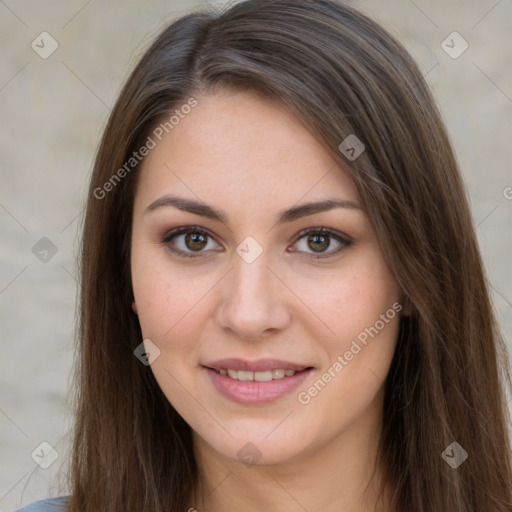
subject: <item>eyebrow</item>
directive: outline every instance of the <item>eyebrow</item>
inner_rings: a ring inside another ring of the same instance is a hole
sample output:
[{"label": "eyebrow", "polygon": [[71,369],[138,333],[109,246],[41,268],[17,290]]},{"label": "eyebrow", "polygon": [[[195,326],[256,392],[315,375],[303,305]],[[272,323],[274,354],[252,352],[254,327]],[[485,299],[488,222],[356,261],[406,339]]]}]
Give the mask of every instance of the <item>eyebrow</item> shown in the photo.
[{"label": "eyebrow", "polygon": [[[183,211],[206,217],[223,223],[228,224],[228,215],[224,212],[206,204],[192,199],[181,198],[175,196],[165,195],[151,203],[145,210],[144,215],[163,207],[167,207],[171,206]],[[362,210],[361,206],[353,201],[333,198],[320,201],[306,203],[301,205],[295,206],[283,211],[278,214],[276,223],[280,224],[293,221],[306,216],[338,208],[342,208]]]}]

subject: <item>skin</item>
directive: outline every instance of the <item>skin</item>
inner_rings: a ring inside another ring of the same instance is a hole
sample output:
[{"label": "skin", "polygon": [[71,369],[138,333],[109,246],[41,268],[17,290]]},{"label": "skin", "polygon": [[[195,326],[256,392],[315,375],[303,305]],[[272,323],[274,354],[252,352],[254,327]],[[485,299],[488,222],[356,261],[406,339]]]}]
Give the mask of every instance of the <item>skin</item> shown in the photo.
[{"label": "skin", "polygon": [[[400,288],[391,274],[363,209],[337,208],[307,216],[277,226],[275,219],[278,212],[299,204],[331,198],[360,202],[357,190],[348,174],[298,120],[275,103],[249,93],[223,90],[207,96],[196,96],[199,104],[153,148],[143,162],[134,204],[131,264],[135,308],[144,338],[152,341],[161,353],[150,366],[165,396],[193,429],[194,449],[206,488],[198,488],[189,505],[200,511],[332,511],[357,512],[374,511],[381,469],[374,466],[382,421],[383,386],[396,345],[400,314],[396,314],[308,404],[299,403],[297,393],[308,389],[348,349],[356,337],[403,297]],[[268,357],[303,363],[315,368],[302,386],[270,404],[250,405],[233,402],[218,393],[202,365],[223,357],[238,357],[251,360]],[[199,200],[225,212],[228,222],[224,223],[166,205],[145,213],[148,205],[166,194]],[[165,243],[161,241],[170,230],[182,226],[200,226],[211,235],[197,257],[189,259],[171,253],[170,246],[195,254],[193,242],[186,245],[184,233]],[[330,237],[321,248],[329,257],[314,259],[316,245],[298,232],[309,227],[325,227],[351,239],[347,246]],[[235,250],[248,235],[254,238],[264,250],[252,263],[245,262]],[[248,467],[239,460],[236,453],[249,441],[258,448],[262,459]],[[375,510],[388,510],[385,499]]]}]

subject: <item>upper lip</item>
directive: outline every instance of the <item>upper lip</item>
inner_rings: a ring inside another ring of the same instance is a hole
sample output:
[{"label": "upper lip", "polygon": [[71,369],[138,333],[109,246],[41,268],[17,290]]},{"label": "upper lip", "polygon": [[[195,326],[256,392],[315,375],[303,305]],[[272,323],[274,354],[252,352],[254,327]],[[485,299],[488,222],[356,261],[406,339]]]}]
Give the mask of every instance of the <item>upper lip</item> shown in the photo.
[{"label": "upper lip", "polygon": [[301,371],[311,366],[277,359],[262,359],[251,361],[238,358],[225,358],[202,365],[216,370],[223,369],[227,369],[256,372],[272,370],[273,369],[279,369]]}]

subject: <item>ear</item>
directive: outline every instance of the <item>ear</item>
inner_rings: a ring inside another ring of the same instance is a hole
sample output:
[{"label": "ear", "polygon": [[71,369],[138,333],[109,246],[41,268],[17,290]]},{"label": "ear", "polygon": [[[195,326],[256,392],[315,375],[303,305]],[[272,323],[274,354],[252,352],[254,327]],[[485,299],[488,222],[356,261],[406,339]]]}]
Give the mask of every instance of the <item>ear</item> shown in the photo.
[{"label": "ear", "polygon": [[137,306],[135,300],[133,300],[132,305],[132,309],[134,312],[134,313],[138,315],[138,311]]}]

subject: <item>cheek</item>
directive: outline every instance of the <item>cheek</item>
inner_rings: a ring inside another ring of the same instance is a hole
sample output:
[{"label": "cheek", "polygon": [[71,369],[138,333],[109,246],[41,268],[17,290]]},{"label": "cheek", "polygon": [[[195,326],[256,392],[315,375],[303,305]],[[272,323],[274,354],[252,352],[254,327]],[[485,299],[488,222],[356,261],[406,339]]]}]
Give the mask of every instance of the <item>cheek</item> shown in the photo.
[{"label": "cheek", "polygon": [[152,339],[157,339],[161,337],[165,331],[171,328],[174,322],[174,317],[178,312],[169,308],[169,303],[171,302],[174,295],[180,288],[172,286],[170,282],[167,281],[166,276],[153,267],[145,265],[141,266],[135,265],[132,274],[133,290],[138,310],[138,317],[144,337]]},{"label": "cheek", "polygon": [[151,248],[137,247],[132,252],[132,259],[131,266],[133,291],[138,310],[138,317],[144,337],[160,339],[180,320],[191,307],[190,303],[194,301],[194,289],[182,274],[170,271],[169,264],[165,262],[165,258],[157,255]]},{"label": "cheek", "polygon": [[[343,397],[343,405],[338,412],[347,411],[357,415],[368,406],[384,383],[394,354],[399,329],[400,313],[402,306],[399,302],[400,288],[382,260],[377,258],[369,258],[363,269],[344,281],[331,305],[331,314],[333,329],[337,335],[330,338],[331,342],[327,348],[329,355],[328,372],[333,383],[324,399],[331,398],[336,404],[336,397]],[[330,307],[328,301],[324,307]]]},{"label": "cheek", "polygon": [[194,359],[195,340],[200,339],[201,320],[206,302],[199,300],[207,293],[207,283],[202,284],[191,281],[190,276],[183,272],[170,271],[169,263],[157,258],[143,258],[141,254],[134,253],[132,263],[132,278],[134,295],[137,302],[139,321],[144,339],[149,339],[157,346],[160,352],[159,357],[152,362],[151,369],[160,388],[167,398],[180,413],[186,417],[190,416],[194,411],[189,394],[196,395],[193,369],[197,363]]},{"label": "cheek", "polygon": [[[348,350],[351,341],[377,322],[379,331],[388,331],[393,319],[398,315],[392,305],[400,299],[399,287],[386,265],[377,252],[373,250],[359,252],[354,261],[349,262],[337,272],[330,275],[328,279],[317,281],[310,280],[305,283],[301,293],[308,298],[307,303],[311,310],[318,314],[326,328],[327,339],[332,350]],[[381,315],[385,315],[385,326],[381,320]],[[385,313],[392,308],[388,315]]]},{"label": "cheek", "polygon": [[[365,302],[369,309],[364,310],[364,304],[347,306],[348,316],[339,318],[335,326],[336,333],[324,347],[326,351],[326,359],[315,379],[311,382],[309,387],[300,389],[297,398],[309,417],[322,417],[322,435],[329,437],[354,422],[367,411],[376,410],[372,406],[382,391],[395,350],[399,327],[400,312],[390,304],[380,309]],[[380,314],[385,314],[386,320],[381,320]]]},{"label": "cheek", "polygon": [[[144,339],[149,339],[156,344],[165,357],[159,359],[160,365],[165,358],[166,365],[177,371],[181,372],[188,364],[193,365],[193,361],[187,361],[193,354],[205,323],[212,316],[211,303],[208,299],[210,291],[218,280],[218,276],[203,273],[200,278],[197,271],[184,269],[178,270],[160,255],[148,255],[145,259],[141,252],[134,251],[132,258],[132,277],[134,296],[137,303],[139,321]],[[179,365],[179,361],[188,363]]]}]

